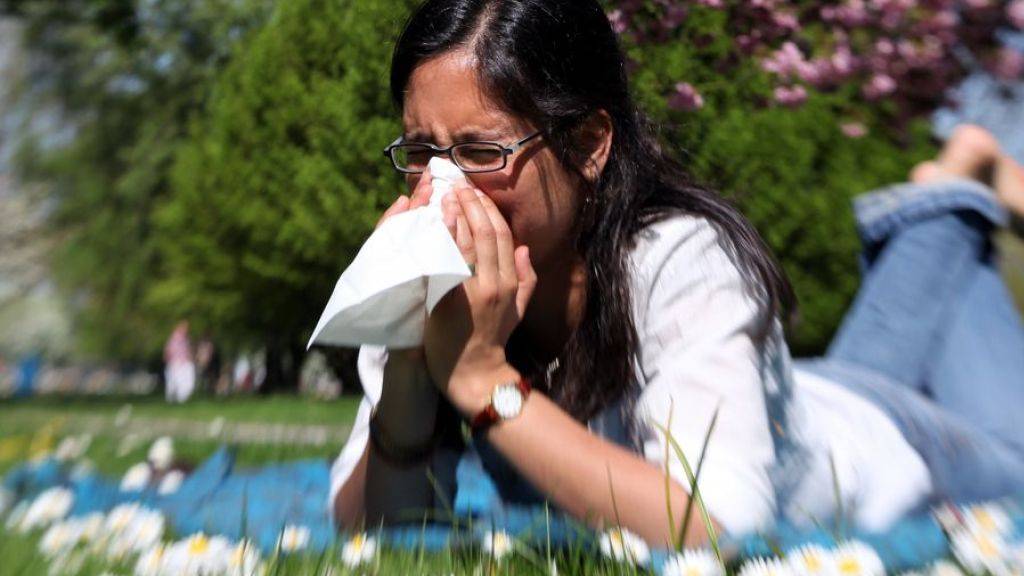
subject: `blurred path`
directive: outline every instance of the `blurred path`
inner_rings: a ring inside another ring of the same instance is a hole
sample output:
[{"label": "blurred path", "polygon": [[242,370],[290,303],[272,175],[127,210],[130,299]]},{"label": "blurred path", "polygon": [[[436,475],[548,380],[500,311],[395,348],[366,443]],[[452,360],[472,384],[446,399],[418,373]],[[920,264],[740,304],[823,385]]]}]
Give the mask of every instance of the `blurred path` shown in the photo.
[{"label": "blurred path", "polygon": [[26,408],[4,415],[5,423],[24,429],[38,429],[59,420],[63,434],[76,433],[86,433],[116,437],[134,436],[140,444],[161,436],[170,436],[177,439],[204,441],[214,440],[234,444],[260,444],[302,446],[342,445],[349,435],[351,427],[347,425],[321,425],[311,424],[299,425],[253,422],[234,422],[219,418],[211,421],[142,416],[135,416],[122,412],[115,416],[79,414],[62,415],[58,416],[51,410]]}]

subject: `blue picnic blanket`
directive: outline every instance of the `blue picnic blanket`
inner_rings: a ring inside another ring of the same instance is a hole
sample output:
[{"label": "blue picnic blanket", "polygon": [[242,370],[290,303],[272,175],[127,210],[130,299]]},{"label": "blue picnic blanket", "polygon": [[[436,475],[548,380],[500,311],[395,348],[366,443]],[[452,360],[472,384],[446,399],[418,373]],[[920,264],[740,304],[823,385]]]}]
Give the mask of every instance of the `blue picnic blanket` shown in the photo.
[{"label": "blue picnic blanket", "polygon": [[[162,496],[151,490],[122,493],[116,480],[95,473],[73,477],[67,467],[52,459],[20,466],[7,474],[2,484],[21,498],[29,498],[48,488],[61,485],[72,490],[75,496],[71,517],[106,511],[120,504],[133,501],[162,512],[175,532],[181,536],[201,531],[234,539],[250,538],[268,555],[275,550],[281,530],[287,525],[301,525],[310,529],[310,550],[325,551],[340,538],[328,515],[329,464],[322,460],[304,460],[250,469],[236,468],[232,451],[224,446],[190,474],[175,494]],[[501,529],[541,547],[549,541],[555,546],[575,542],[593,546],[594,536],[570,518],[550,508],[496,505],[497,491],[492,481],[471,460],[464,459],[457,468],[458,489],[453,507],[454,523],[433,523],[383,530],[379,537],[390,546],[436,550],[456,545],[484,529]],[[723,551],[740,558],[771,555],[810,543],[831,547],[841,538],[858,538],[876,549],[890,571],[900,571],[922,566],[948,555],[947,542],[939,526],[928,514],[904,519],[882,534],[820,528],[808,531],[781,522],[772,533],[722,540]],[[1020,505],[1008,506],[1018,534],[1024,536],[1024,514]],[[654,566],[663,562],[668,552],[653,553]]]}]

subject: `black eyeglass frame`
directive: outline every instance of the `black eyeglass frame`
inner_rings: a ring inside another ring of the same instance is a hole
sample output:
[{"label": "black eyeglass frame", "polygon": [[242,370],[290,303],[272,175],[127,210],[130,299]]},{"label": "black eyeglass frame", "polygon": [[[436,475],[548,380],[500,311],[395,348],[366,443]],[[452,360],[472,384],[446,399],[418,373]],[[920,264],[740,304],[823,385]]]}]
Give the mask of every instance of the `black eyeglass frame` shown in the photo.
[{"label": "black eyeglass frame", "polygon": [[[508,146],[499,142],[489,141],[474,141],[460,142],[444,148],[429,143],[409,142],[404,142],[404,136],[399,137],[383,151],[384,155],[391,160],[392,164],[396,171],[406,174],[421,174],[425,170],[413,170],[399,167],[393,154],[394,150],[402,146],[419,146],[430,149],[437,154],[447,155],[464,173],[484,173],[500,171],[507,166],[509,156],[519,151],[529,142],[542,135],[544,131],[538,131]],[[496,146],[502,152],[502,162],[500,167],[481,170],[467,169],[461,166],[452,152],[455,148],[462,146],[483,144]]]}]

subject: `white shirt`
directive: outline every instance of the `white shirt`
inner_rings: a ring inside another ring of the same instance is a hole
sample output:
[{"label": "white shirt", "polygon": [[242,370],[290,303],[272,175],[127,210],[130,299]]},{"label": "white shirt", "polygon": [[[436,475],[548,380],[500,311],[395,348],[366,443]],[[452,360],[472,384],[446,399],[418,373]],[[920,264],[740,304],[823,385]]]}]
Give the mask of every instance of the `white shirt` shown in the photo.
[{"label": "white shirt", "polygon": [[[667,440],[659,427],[667,428],[694,468],[716,409],[718,416],[701,471],[700,488],[709,512],[732,535],[768,528],[778,515],[802,525],[828,521],[837,510],[836,483],[841,494],[844,514],[862,528],[881,530],[919,504],[932,491],[928,467],[887,416],[873,404],[835,383],[802,371],[794,371],[778,320],[767,338],[757,341],[760,305],[749,294],[735,264],[719,243],[717,231],[703,218],[679,215],[645,229],[632,255],[634,320],[639,338],[637,371],[640,388],[632,413],[622,409],[627,403],[610,406],[589,423],[590,430],[625,444],[622,430],[635,430],[634,448],[662,470]],[[350,438],[332,468],[331,503],[366,448],[371,407],[379,400],[383,377],[382,352],[364,348],[358,364],[366,395],[361,405]],[[687,491],[690,486],[683,468],[670,449],[669,472]]]}]

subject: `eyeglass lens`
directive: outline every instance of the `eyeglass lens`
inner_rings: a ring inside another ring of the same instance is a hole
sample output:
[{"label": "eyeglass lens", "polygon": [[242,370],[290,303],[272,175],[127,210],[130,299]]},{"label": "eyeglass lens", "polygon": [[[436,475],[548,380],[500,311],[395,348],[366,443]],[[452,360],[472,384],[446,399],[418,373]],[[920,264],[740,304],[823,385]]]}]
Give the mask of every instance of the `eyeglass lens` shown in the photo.
[{"label": "eyeglass lens", "polygon": [[[483,143],[467,143],[454,146],[451,153],[452,159],[462,170],[467,172],[497,170],[504,166],[504,156],[502,148],[498,145]],[[391,153],[397,167],[404,170],[421,171],[425,169],[431,158],[440,153],[428,147],[414,144],[396,146]]]}]

